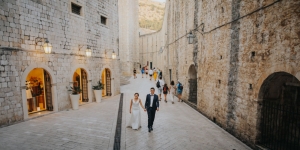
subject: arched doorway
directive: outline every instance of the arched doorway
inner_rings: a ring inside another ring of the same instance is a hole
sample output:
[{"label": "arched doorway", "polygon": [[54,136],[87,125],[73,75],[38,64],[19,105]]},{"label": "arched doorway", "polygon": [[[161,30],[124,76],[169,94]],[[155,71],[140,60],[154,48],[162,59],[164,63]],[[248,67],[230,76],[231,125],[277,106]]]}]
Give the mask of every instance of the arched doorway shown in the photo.
[{"label": "arched doorway", "polygon": [[260,89],[259,94],[259,100],[262,101],[260,127],[260,131],[259,140],[260,144],[267,148],[276,150],[279,149],[300,149],[300,82],[297,78],[290,74],[285,72],[277,72],[270,75],[263,83]]},{"label": "arched doorway", "polygon": [[104,90],[102,90],[102,96],[110,96],[112,95],[111,88],[111,73],[110,69],[106,68],[102,71],[102,73],[101,78],[102,82],[104,85]]},{"label": "arched doorway", "polygon": [[197,104],[197,73],[196,69],[194,65],[191,65],[188,72],[189,76],[189,98],[188,100],[193,103],[196,104]]},{"label": "arched doorway", "polygon": [[27,108],[28,114],[31,114],[43,111],[53,111],[53,103],[52,96],[51,83],[51,79],[50,75],[47,71],[42,68],[33,68],[28,74],[26,78],[26,90]]},{"label": "arched doorway", "polygon": [[73,85],[76,86],[80,86],[80,87],[82,90],[80,98],[80,102],[83,103],[83,102],[87,102],[89,101],[88,94],[88,78],[87,73],[84,69],[80,68],[76,69],[76,70],[73,75]]}]

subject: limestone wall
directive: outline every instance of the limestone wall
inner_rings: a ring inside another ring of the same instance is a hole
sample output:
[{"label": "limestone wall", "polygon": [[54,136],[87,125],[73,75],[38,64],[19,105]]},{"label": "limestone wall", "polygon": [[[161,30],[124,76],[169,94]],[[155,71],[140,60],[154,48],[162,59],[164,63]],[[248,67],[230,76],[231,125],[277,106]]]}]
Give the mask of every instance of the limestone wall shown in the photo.
[{"label": "limestone wall", "polygon": [[[197,107],[202,113],[235,136],[253,147],[259,138],[260,131],[259,127],[260,121],[260,108],[258,103],[262,100],[258,98],[260,88],[264,80],[270,75],[275,72],[286,72],[300,79],[300,53],[300,38],[299,13],[298,9],[300,5],[299,1],[293,0],[271,1],[267,0],[253,1],[244,0],[218,1],[182,0],[176,0],[172,1],[167,1],[163,29],[157,33],[146,35],[140,37],[141,55],[140,62],[144,63],[148,61],[152,61],[164,71],[164,78],[169,84],[170,78],[169,69],[172,69],[171,80],[179,80],[184,84],[183,99],[187,100],[189,97],[189,82],[190,77],[189,70],[191,66],[196,66],[197,73]],[[191,30],[196,37],[193,44],[188,44],[187,35]],[[160,47],[155,45],[162,41],[165,47],[163,53],[156,52]]]},{"label": "limestone wall", "polygon": [[138,0],[119,0],[118,3],[120,7],[119,8],[120,13],[119,17],[120,27],[120,42],[119,55],[121,63],[121,71],[122,75],[129,76],[131,76],[133,71],[134,65],[135,64],[139,61],[139,30],[138,15],[138,11],[139,7]]},{"label": "limestone wall", "polygon": [[[111,54],[113,50],[117,51],[119,44],[119,37],[118,4],[117,0],[101,1],[103,0],[79,0],[75,1],[71,0],[54,1],[38,0],[5,0],[0,2],[0,52],[1,56],[0,61],[0,126],[16,122],[28,118],[26,102],[23,100],[24,94],[22,93],[25,87],[25,80],[28,73],[35,68],[42,68],[50,73],[52,81],[52,96],[55,101],[54,111],[58,111],[70,109],[71,105],[66,87],[72,82],[73,73],[77,68],[81,68],[87,71],[89,83],[88,92],[90,102],[94,101],[94,95],[90,87],[100,80],[102,72],[105,68],[109,68],[112,73],[112,95],[119,95],[120,89],[119,60],[115,60],[111,59]],[[46,37],[53,46],[52,54],[45,54],[42,48]],[[71,2],[81,6],[81,16],[71,12]],[[85,57],[85,51],[88,45],[93,50],[92,57]],[[99,16],[103,16],[107,18],[106,25],[102,24]]]}]

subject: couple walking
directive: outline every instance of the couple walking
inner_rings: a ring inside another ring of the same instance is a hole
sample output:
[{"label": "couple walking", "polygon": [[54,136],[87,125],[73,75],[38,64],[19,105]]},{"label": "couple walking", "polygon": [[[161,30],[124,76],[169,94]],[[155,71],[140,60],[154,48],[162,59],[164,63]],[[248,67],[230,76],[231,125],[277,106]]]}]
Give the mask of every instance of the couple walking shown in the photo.
[{"label": "couple walking", "polygon": [[146,96],[145,107],[143,106],[141,101],[139,98],[139,94],[137,93],[134,94],[135,98],[131,100],[130,105],[130,111],[131,115],[130,120],[128,124],[129,127],[133,127],[131,128],[137,130],[141,127],[141,113],[139,105],[145,110],[143,111],[147,111],[148,117],[148,132],[154,131],[153,130],[153,124],[155,117],[156,110],[157,111],[159,111],[159,102],[158,97],[155,93],[154,95],[155,89],[152,87],[150,90],[150,94],[149,94]]}]

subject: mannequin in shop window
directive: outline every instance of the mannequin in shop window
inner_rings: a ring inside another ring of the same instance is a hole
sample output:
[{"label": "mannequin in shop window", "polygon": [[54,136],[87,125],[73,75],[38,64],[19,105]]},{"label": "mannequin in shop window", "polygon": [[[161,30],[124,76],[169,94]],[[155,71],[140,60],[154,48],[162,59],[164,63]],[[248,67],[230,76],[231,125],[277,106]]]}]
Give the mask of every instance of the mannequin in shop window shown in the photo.
[{"label": "mannequin in shop window", "polygon": [[31,101],[32,97],[32,91],[30,83],[30,81],[26,81],[26,85],[25,83],[26,87],[26,96],[28,103],[28,110],[29,112],[33,111],[32,104],[32,99]]}]

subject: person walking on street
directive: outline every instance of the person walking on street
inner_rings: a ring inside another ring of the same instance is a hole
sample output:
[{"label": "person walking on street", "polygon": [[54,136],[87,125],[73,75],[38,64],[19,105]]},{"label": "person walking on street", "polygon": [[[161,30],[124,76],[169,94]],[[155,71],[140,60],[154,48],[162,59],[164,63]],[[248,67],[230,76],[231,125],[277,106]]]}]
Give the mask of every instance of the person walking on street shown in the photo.
[{"label": "person walking on street", "polygon": [[176,88],[175,85],[174,81],[172,79],[169,89],[170,96],[171,98],[172,104],[174,104],[174,97]]},{"label": "person walking on street", "polygon": [[155,82],[157,78],[157,71],[154,67],[153,76]]},{"label": "person walking on street", "polygon": [[146,65],[145,67],[146,79],[148,76],[148,69]]},{"label": "person walking on street", "polygon": [[134,77],[134,79],[137,78],[136,75],[136,70],[135,67],[133,71]]},{"label": "person walking on street", "polygon": [[166,83],[165,83],[163,87],[164,100],[167,104],[167,95],[169,91],[169,89]]},{"label": "person walking on street", "polygon": [[145,72],[145,68],[143,66],[141,71],[142,73],[142,79]]},{"label": "person walking on street", "polygon": [[160,70],[159,75],[159,77],[162,77],[162,70]]},{"label": "person walking on street", "polygon": [[153,72],[153,70],[151,69],[149,70],[149,74],[150,82],[152,80]]},{"label": "person walking on street", "polygon": [[182,94],[183,86],[178,79],[178,84],[176,86],[178,98],[178,102],[181,102],[179,101],[183,102],[183,100],[181,98]]},{"label": "person walking on street", "polygon": [[161,77],[159,76],[160,74],[160,69],[157,69],[157,73],[158,79]]},{"label": "person walking on street", "polygon": [[160,77],[156,84],[156,85],[158,89],[159,97],[160,102],[162,98],[161,97],[162,92],[163,88],[164,83],[165,84],[163,80],[162,81],[162,77]]},{"label": "person walking on street", "polygon": [[132,127],[132,129],[137,130],[141,127],[141,116],[140,105],[145,111],[145,107],[142,104],[141,98],[140,100],[139,98],[139,94],[137,93],[134,94],[134,99],[131,99],[130,104],[130,108],[129,113],[130,111],[131,116],[130,120],[127,126],[130,127]]},{"label": "person walking on street", "polygon": [[153,130],[153,125],[155,117],[156,110],[157,111],[159,111],[159,102],[158,97],[155,93],[154,95],[155,89],[152,87],[150,90],[150,94],[149,94],[146,96],[145,107],[144,111],[147,111],[148,117],[148,132],[154,131]]}]

